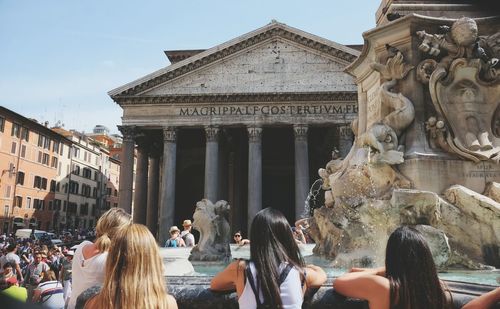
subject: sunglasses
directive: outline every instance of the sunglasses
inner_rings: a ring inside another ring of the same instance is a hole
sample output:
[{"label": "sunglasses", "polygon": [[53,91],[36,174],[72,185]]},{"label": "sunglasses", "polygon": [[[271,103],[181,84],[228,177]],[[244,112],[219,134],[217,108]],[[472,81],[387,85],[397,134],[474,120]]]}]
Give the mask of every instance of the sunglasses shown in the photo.
[{"label": "sunglasses", "polygon": [[235,237],[241,237],[241,235],[237,234],[235,235],[233,236]]}]

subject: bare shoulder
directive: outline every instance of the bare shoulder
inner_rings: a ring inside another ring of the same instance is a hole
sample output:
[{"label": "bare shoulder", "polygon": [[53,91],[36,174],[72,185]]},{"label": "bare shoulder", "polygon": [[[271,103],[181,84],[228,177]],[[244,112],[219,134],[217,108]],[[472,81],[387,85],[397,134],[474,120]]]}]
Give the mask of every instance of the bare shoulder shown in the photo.
[{"label": "bare shoulder", "polygon": [[175,299],[172,295],[168,294],[167,297],[167,308],[170,309],[177,309],[178,307]]}]

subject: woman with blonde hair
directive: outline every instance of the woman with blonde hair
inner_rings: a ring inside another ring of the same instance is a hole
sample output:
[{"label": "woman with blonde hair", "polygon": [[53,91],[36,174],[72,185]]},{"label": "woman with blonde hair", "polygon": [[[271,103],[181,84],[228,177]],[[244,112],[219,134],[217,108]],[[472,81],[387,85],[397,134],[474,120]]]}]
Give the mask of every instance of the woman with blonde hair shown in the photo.
[{"label": "woman with blonde hair", "polygon": [[102,284],[104,281],[106,260],[111,243],[118,230],[123,227],[131,224],[131,216],[121,208],[114,207],[103,214],[99,219],[96,226],[96,239],[94,243],[87,241],[82,242],[75,251],[72,263],[72,295],[68,303],[68,309],[74,309],[78,295],[90,287]]},{"label": "woman with blonde hair", "polygon": [[113,246],[110,250],[106,264],[105,281],[101,291],[87,301],[84,308],[88,309],[93,308],[124,308],[176,309],[177,305],[175,300],[172,296],[167,294],[166,285],[163,274],[163,265],[157,244],[153,236],[145,226],[140,224],[133,224],[118,231]]}]

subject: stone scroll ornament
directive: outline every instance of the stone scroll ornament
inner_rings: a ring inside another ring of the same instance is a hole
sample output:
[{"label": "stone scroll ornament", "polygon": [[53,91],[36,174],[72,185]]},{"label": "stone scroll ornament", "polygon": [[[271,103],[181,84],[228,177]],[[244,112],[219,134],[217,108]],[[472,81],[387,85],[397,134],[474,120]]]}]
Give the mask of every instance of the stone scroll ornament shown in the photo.
[{"label": "stone scroll ornament", "polygon": [[231,259],[231,254],[229,245],[231,237],[229,219],[230,206],[227,201],[222,200],[218,201],[214,204],[208,199],[204,199],[196,203],[196,209],[193,215],[193,228],[200,232],[200,238],[198,244],[192,249],[189,260],[194,261],[217,261],[226,262]]},{"label": "stone scroll ornament", "polygon": [[451,27],[442,26],[444,34],[429,34],[424,31],[417,31],[417,35],[422,41],[419,47],[420,50],[437,59],[425,59],[417,66],[417,76],[420,81],[428,85],[433,105],[436,111],[437,116],[432,116],[426,124],[428,130],[431,144],[469,160],[476,162],[485,161],[500,162],[500,78],[499,74],[500,66],[498,58],[500,57],[500,32],[487,36],[478,36],[478,28],[476,23],[473,19],[464,17],[455,21]]}]

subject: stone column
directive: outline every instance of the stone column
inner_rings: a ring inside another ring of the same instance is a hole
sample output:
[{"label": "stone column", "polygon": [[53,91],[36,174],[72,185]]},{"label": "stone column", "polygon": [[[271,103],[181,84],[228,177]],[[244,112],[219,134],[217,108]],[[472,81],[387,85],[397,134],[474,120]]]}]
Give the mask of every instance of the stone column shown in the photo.
[{"label": "stone column", "polygon": [[248,211],[247,226],[249,232],[250,228],[253,219],[258,211],[262,209],[262,127],[247,127],[249,143],[248,170]]},{"label": "stone column", "polygon": [[217,200],[218,189],[219,151],[219,147],[218,138],[219,128],[217,127],[209,126],[205,127],[206,139],[206,145],[205,168],[205,175],[204,196],[208,199],[214,204]]},{"label": "stone column", "polygon": [[337,127],[339,139],[338,148],[341,158],[345,158],[349,152],[352,146],[353,138],[353,133],[350,125],[342,125],[344,126],[339,126]]},{"label": "stone column", "polygon": [[169,228],[174,224],[175,200],[175,185],[176,163],[176,128],[168,127],[163,130],[164,143],[163,154],[163,162],[161,192],[161,198],[159,220],[158,238],[160,245],[164,245],[165,241],[169,238]]},{"label": "stone column", "polygon": [[137,131],[135,126],[118,126],[118,128],[121,132],[123,136],[120,173],[119,184],[119,207],[123,209],[129,213],[131,213],[132,209],[133,187],[134,159],[135,139],[136,131]]},{"label": "stone column", "polygon": [[146,225],[154,236],[157,237],[158,221],[158,208],[159,180],[159,164],[160,150],[155,147],[153,147],[150,153],[149,162],[148,180],[147,205]]},{"label": "stone column", "polygon": [[295,151],[295,216],[296,220],[300,219],[304,211],[305,202],[307,198],[310,189],[309,170],[308,147],[308,125],[298,124],[293,126],[295,139],[294,145]]},{"label": "stone column", "polygon": [[133,219],[134,223],[146,224],[147,193],[148,187],[148,151],[147,146],[143,144],[139,144],[137,148],[137,161],[135,179],[134,205],[133,210]]}]

